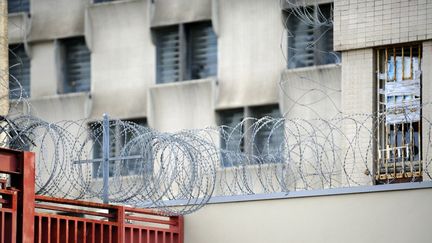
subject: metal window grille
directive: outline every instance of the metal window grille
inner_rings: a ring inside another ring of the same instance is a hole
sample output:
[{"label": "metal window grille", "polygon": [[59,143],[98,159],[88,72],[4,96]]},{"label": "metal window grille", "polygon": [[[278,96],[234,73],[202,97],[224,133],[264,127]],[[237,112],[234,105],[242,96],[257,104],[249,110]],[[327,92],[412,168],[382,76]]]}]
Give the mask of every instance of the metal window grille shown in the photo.
[{"label": "metal window grille", "polygon": [[108,2],[117,1],[115,0],[93,0],[93,3],[99,3]]},{"label": "metal window grille", "polygon": [[9,76],[10,74],[9,81],[9,95],[10,99],[17,99],[21,97],[26,98],[30,97],[30,59],[26,52],[23,43],[18,45],[9,45]]},{"label": "metal window grille", "polygon": [[[277,105],[269,105],[265,106],[248,107],[245,109],[232,109],[219,112],[221,131],[221,147],[222,151],[221,158],[221,162],[223,167],[237,166],[242,164],[242,160],[249,161],[253,164],[259,163],[282,162],[282,158],[269,158],[275,154],[281,154],[276,152],[279,150],[284,138],[284,129],[283,125],[277,126],[274,122],[267,123],[263,122],[256,127],[251,126],[257,120],[248,119],[243,121],[244,117],[249,117],[259,119],[266,117],[281,118],[281,114]],[[253,158],[260,158],[259,162]]]},{"label": "metal window grille", "polygon": [[28,0],[8,0],[8,13],[26,12],[29,12],[30,8],[30,1]]},{"label": "metal window grille", "polygon": [[155,31],[157,51],[157,83],[167,83],[185,80],[207,78],[205,77],[216,76],[217,68],[217,37],[213,30],[211,22],[198,22],[196,23],[183,24],[156,29]]},{"label": "metal window grille", "polygon": [[62,40],[62,45],[64,53],[64,77],[65,81],[63,84],[63,93],[80,92],[90,91],[91,73],[90,52],[87,46],[83,37],[76,37]]},{"label": "metal window grille", "polygon": [[332,17],[332,4],[324,4],[320,5],[304,7],[302,16],[309,16],[309,19],[300,18],[293,10],[288,10],[288,68],[297,68],[318,65],[322,65],[339,62],[340,58],[340,54],[333,51],[333,22],[331,21]]},{"label": "metal window grille", "polygon": [[378,183],[383,182],[400,182],[410,180],[421,180],[422,172],[421,115],[421,88],[422,84],[421,79],[421,45],[410,45],[408,46],[400,46],[381,48],[376,51],[377,59],[377,109],[378,113],[377,118],[377,131],[378,135],[377,148],[376,179]]},{"label": "metal window grille", "polygon": [[189,56],[189,63],[190,79],[199,79],[208,77],[212,76],[216,76],[217,70],[217,37],[213,30],[212,26],[210,22],[206,22],[190,25],[189,26],[188,40],[189,44],[188,50]]},{"label": "metal window grille", "polygon": [[181,81],[180,74],[181,65],[180,60],[180,35],[178,25],[173,27],[168,27],[158,30],[156,35],[157,51],[157,83],[166,83]]},{"label": "metal window grille", "polygon": [[[267,156],[271,156],[273,154],[280,154],[278,150],[281,149],[278,147],[282,144],[284,137],[284,126],[277,126],[273,123],[263,123],[259,129],[254,137],[254,141],[252,141],[252,150],[254,155],[260,155],[258,156],[264,160],[259,162],[267,163],[266,158]],[[264,117],[281,118],[282,116],[277,105],[273,105],[271,106],[266,106],[252,107],[251,110],[252,116],[257,119],[260,119]],[[281,160],[277,161],[281,163]]]},{"label": "metal window grille", "polygon": [[[129,142],[130,142],[133,136],[130,131],[120,131],[121,128],[116,123],[116,121],[111,121],[109,134],[110,136],[110,144],[109,149],[110,157],[117,157],[121,156],[121,149]],[[102,128],[101,123],[97,123],[89,125],[90,129],[97,135],[93,136],[95,139],[93,142],[93,159],[101,159],[103,156],[102,143],[103,145]],[[122,160],[120,175],[123,176],[134,175],[140,172],[135,168],[139,168],[141,165],[139,160]],[[93,178],[103,178],[102,163],[100,162],[93,162]],[[109,165],[109,177],[113,177],[115,169],[115,164],[121,160],[110,160]],[[134,120],[129,120],[124,122],[132,122],[138,125],[143,126],[147,126],[146,119],[136,119]],[[138,151],[131,151],[130,155],[140,155]],[[145,168],[146,171],[152,171],[153,168]]]},{"label": "metal window grille", "polygon": [[221,160],[222,166],[227,167],[240,165],[238,153],[244,152],[244,140],[243,135],[244,131],[242,125],[238,125],[243,121],[244,117],[244,109],[233,109],[219,112],[220,121],[221,129],[221,151],[222,149]]}]

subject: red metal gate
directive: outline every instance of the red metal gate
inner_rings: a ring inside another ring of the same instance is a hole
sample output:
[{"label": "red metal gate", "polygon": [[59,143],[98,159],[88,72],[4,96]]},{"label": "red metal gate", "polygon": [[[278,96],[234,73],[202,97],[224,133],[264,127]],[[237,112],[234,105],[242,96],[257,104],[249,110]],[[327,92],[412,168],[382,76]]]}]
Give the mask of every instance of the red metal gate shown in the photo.
[{"label": "red metal gate", "polygon": [[6,180],[0,180],[0,243],[30,243],[34,242],[43,243],[73,243],[77,242],[90,243],[183,243],[183,216],[166,216],[160,215],[150,210],[73,200],[34,195],[34,153],[16,151],[0,148],[0,173],[9,174],[9,186],[6,190]]}]

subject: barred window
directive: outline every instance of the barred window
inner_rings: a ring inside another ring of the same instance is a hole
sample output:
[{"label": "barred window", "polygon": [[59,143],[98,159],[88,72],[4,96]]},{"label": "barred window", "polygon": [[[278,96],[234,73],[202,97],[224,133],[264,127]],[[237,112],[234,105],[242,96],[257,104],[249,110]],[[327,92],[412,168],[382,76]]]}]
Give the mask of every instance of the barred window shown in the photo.
[{"label": "barred window", "polygon": [[221,126],[221,157],[221,162],[224,167],[237,166],[241,163],[241,158],[240,154],[244,152],[244,139],[243,135],[244,131],[244,125],[241,124],[244,118],[244,109],[240,108],[241,109],[233,109],[221,111],[219,113],[219,123]]},{"label": "barred window", "polygon": [[[272,122],[268,122],[264,120],[260,125],[255,136],[254,137],[254,141],[252,141],[253,147],[253,154],[264,161],[257,161],[264,163],[269,159],[268,157],[274,154],[281,154],[279,150],[281,145],[283,141],[284,131],[283,125],[279,125]],[[279,108],[276,104],[272,106],[260,106],[251,108],[252,117],[259,119],[266,117],[277,118],[282,118]],[[281,162],[280,160],[277,162]]]},{"label": "barred window", "polygon": [[422,151],[421,138],[421,88],[422,84],[421,77],[421,45],[411,45],[407,46],[396,46],[377,49],[377,109],[378,113],[377,118],[378,127],[377,131],[378,135],[377,147],[378,153],[376,167],[376,179],[378,182],[399,182],[415,180],[421,180],[422,172],[422,159],[421,155]]},{"label": "barred window", "polygon": [[[121,150],[135,137],[133,131],[125,129],[126,128],[122,126],[116,121],[110,121],[110,126],[109,135],[110,137],[109,152],[111,160],[109,162],[109,177],[113,177],[116,169],[120,168],[119,175],[122,176],[135,175],[144,171],[152,171],[152,167],[152,163],[142,163],[142,159],[121,159]],[[88,125],[93,135],[94,140],[93,143],[93,178],[102,178],[103,176],[102,164],[103,152],[103,138],[102,134],[103,132],[102,124],[99,122]],[[147,124],[145,119],[135,119],[133,120],[127,120],[123,123],[130,123],[145,127]],[[128,151],[128,156],[141,156],[140,151]],[[141,166],[146,166],[151,168],[141,168]],[[119,166],[118,163],[122,163]]]},{"label": "barred window", "polygon": [[91,54],[87,46],[83,37],[75,37],[61,40],[61,53],[63,61],[62,69],[64,81],[60,90],[60,93],[64,93],[81,92],[90,91],[91,77],[91,64],[90,62]]},{"label": "barred window", "polygon": [[26,12],[29,12],[30,8],[30,0],[8,0],[8,13]]},{"label": "barred window", "polygon": [[333,8],[332,4],[323,4],[319,5],[309,6],[297,9],[287,9],[288,48],[288,68],[297,68],[318,65],[323,65],[332,63],[336,63],[340,61],[340,53],[333,51]]},{"label": "barred window", "polygon": [[[247,161],[249,164],[268,163],[278,163],[282,161],[282,158],[273,158],[274,154],[280,154],[278,151],[283,142],[284,128],[284,124],[276,124],[272,118],[282,118],[278,105],[266,105],[262,106],[247,107],[239,109],[234,109],[219,111],[219,123],[221,126],[221,163],[223,167],[238,166]],[[271,119],[262,119],[268,117]],[[245,117],[249,119],[244,120]]]},{"label": "barred window", "polygon": [[26,98],[30,97],[30,59],[26,52],[23,44],[19,44],[15,45],[10,45],[9,48],[9,98],[12,99]]},{"label": "barred window", "polygon": [[217,37],[213,30],[211,22],[207,21],[203,22],[191,23],[165,27],[155,29],[157,52],[157,83],[165,83],[176,82],[185,80],[198,79],[216,76],[217,68]]}]

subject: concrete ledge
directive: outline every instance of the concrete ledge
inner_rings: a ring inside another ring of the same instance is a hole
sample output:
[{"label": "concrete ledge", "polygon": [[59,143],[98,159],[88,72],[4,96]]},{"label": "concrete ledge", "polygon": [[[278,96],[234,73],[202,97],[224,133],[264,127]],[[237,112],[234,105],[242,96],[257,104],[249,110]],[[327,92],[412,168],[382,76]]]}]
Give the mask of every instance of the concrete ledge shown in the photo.
[{"label": "concrete ledge", "polygon": [[[425,182],[420,182],[404,183],[381,185],[349,187],[337,188],[314,190],[308,190],[298,191],[263,194],[244,195],[222,196],[211,197],[207,204],[231,203],[243,202],[267,200],[283,199],[312,197],[329,196],[353,194],[368,193],[385,192],[409,190],[428,189],[432,189],[432,181]],[[168,206],[179,206],[184,205],[191,201],[183,200],[174,200],[163,203]],[[200,199],[195,201],[201,201]]]}]

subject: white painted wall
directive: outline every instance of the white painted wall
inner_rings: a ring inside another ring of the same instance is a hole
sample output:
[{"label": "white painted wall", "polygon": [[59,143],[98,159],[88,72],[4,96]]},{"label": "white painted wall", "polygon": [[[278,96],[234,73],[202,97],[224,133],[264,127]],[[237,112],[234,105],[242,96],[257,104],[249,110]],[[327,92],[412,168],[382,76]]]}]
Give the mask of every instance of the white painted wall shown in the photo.
[{"label": "white painted wall", "polygon": [[237,242],[260,243],[285,243],[290,242],[309,243],[346,243],[383,242],[381,241],[400,243],[407,242],[428,243],[432,237],[432,232],[426,220],[432,216],[430,205],[432,198],[432,189],[420,189],[416,190],[384,192],[298,198],[231,203],[210,204],[194,214],[185,216],[185,243],[232,243]]}]

